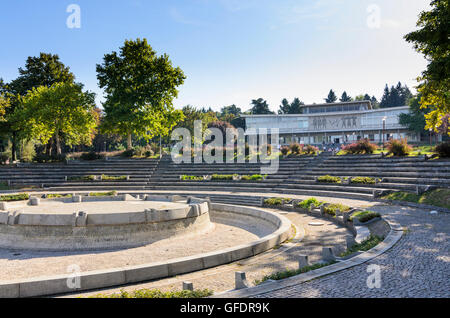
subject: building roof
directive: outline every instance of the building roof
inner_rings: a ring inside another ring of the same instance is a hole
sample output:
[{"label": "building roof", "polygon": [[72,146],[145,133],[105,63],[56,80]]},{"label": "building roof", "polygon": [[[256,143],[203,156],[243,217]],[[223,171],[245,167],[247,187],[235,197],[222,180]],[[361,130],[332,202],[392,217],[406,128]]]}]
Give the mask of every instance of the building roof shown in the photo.
[{"label": "building roof", "polygon": [[312,104],[308,105],[304,105],[300,106],[303,108],[310,107],[314,107],[333,106],[349,105],[360,104],[366,104],[368,105],[368,109],[372,109],[372,106],[371,101],[367,100],[362,100],[364,101],[354,101],[346,102],[330,103]]}]

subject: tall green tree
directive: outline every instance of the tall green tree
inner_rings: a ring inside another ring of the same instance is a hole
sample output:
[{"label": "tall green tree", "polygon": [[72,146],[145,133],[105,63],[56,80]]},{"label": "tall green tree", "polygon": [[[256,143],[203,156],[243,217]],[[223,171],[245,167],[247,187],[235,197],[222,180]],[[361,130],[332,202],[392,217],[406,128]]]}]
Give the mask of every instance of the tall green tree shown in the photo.
[{"label": "tall green tree", "polygon": [[16,155],[18,140],[18,136],[24,127],[23,123],[16,122],[18,116],[12,116],[20,103],[20,99],[33,89],[41,86],[46,87],[50,87],[56,83],[74,83],[75,77],[69,67],[65,66],[60,60],[58,55],[47,53],[40,53],[39,56],[27,58],[24,68],[19,68],[19,76],[14,80],[9,83],[0,85],[0,90],[10,99],[10,106],[5,116],[7,121],[0,128],[0,133],[5,133],[11,136],[12,144],[12,161],[16,160]]},{"label": "tall green tree", "polygon": [[298,98],[294,98],[294,100],[290,104],[287,99],[283,99],[279,109],[278,114],[301,114],[303,110],[302,111],[302,106],[306,105]]},{"label": "tall green tree", "polygon": [[429,62],[426,69],[417,79],[419,83],[418,90],[421,94],[421,107],[430,109],[430,113],[426,114],[427,129],[432,128],[436,131],[442,125],[442,121],[445,116],[450,113],[450,11],[450,2],[447,0],[433,0],[430,4],[432,8],[430,11],[425,11],[420,14],[417,24],[419,29],[410,33],[405,36],[406,41],[413,44],[414,48],[420,53],[422,53]]},{"label": "tall green tree", "polygon": [[409,100],[413,97],[409,89],[406,85],[403,86],[400,81],[396,86],[393,86],[389,89],[388,85],[386,84],[380,105],[381,108],[396,107],[408,105]]},{"label": "tall green tree", "polygon": [[120,53],[114,52],[105,55],[102,64],[97,65],[97,76],[100,86],[105,92],[105,100],[103,104],[105,116],[103,130],[110,133],[115,133],[127,136],[127,148],[132,149],[132,135],[148,140],[157,135],[166,136],[177,123],[183,119],[183,113],[173,107],[173,99],[178,96],[177,87],[183,84],[186,77],[181,69],[173,66],[167,54],[159,56],[148,43],[146,39],[126,40],[124,46],[120,48]]},{"label": "tall green tree", "polygon": [[332,90],[331,89],[327,97],[328,98],[323,99],[327,102],[325,103],[332,103],[336,102],[338,98],[337,97],[334,91]]},{"label": "tall green tree", "polygon": [[241,108],[240,108],[233,104],[233,105],[223,107],[221,110],[219,115],[218,118],[223,121],[229,122],[229,123],[236,118],[237,118],[241,115],[242,111]]},{"label": "tall green tree", "polygon": [[353,100],[350,96],[349,97],[346,91],[344,91],[340,99],[341,102],[349,102]]},{"label": "tall green tree", "polygon": [[8,99],[4,96],[1,93],[0,95],[0,122],[5,122],[5,117],[4,117],[6,113],[6,109],[9,107],[10,103]]},{"label": "tall green tree", "polygon": [[421,107],[420,103],[421,97],[419,93],[417,97],[411,98],[409,103],[410,109],[410,113],[403,113],[399,115],[399,124],[406,126],[410,130],[423,135],[427,132],[425,130],[426,124],[425,115],[430,111]]},{"label": "tall green tree", "polygon": [[21,103],[15,110],[13,116],[17,119],[16,122],[25,123],[21,131],[25,138],[31,139],[31,138],[40,140],[44,144],[48,142],[51,138],[55,138],[57,154],[62,154],[62,149],[61,145],[62,139],[67,146],[82,144],[90,144],[96,122],[95,117],[95,94],[90,92],[83,92],[81,84],[63,83],[55,83],[51,87],[41,86],[30,91],[26,96],[21,98]]},{"label": "tall green tree", "polygon": [[260,99],[252,100],[251,105],[253,105],[250,111],[251,114],[256,115],[270,114],[274,114],[274,112],[270,110],[268,103],[262,98],[258,98]]}]

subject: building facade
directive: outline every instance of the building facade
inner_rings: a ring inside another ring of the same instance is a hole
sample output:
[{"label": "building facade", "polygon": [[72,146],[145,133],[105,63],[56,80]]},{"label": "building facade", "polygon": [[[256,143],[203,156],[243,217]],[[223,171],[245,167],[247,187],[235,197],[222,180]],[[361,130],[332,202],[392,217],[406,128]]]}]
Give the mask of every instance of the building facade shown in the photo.
[{"label": "building facade", "polygon": [[246,123],[246,135],[257,133],[258,129],[269,129],[278,128],[280,135],[280,145],[286,145],[295,142],[314,145],[329,144],[340,144],[351,143],[363,138],[367,138],[373,142],[382,142],[391,139],[407,138],[411,142],[420,142],[420,134],[410,131],[405,127],[399,124],[399,114],[409,113],[409,106],[378,109],[372,109],[371,101],[358,101],[354,102],[322,104],[307,105],[303,106],[303,114],[287,115],[244,115]]}]

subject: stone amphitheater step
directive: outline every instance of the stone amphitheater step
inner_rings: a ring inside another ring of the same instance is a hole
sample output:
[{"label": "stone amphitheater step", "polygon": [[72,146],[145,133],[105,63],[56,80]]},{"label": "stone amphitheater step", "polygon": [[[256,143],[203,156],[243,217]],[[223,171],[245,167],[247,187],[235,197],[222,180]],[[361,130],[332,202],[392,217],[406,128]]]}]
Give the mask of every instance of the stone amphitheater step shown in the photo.
[{"label": "stone amphitheater step", "polygon": [[[415,190],[415,184],[399,183],[390,183],[382,182],[384,183],[372,184],[330,184],[332,185],[339,186],[344,188],[353,187],[359,187],[377,189],[397,189],[413,191]],[[312,186],[316,186],[331,185],[326,183],[319,183],[312,180],[293,179],[289,179],[289,181],[282,184],[283,187],[287,187],[289,188],[297,186],[306,186],[310,185]]]}]

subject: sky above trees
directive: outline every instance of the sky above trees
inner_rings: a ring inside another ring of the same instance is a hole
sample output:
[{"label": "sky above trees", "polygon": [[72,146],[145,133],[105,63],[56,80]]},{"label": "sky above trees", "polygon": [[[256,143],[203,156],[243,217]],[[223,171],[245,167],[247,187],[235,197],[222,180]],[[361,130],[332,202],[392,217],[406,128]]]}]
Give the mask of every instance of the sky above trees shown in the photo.
[{"label": "sky above trees", "polygon": [[[247,111],[252,100],[262,97],[268,102],[272,111],[277,111],[282,99],[286,97],[290,101],[297,97],[305,103],[321,103],[331,88],[340,95],[345,90],[350,97],[362,94],[374,95],[380,100],[385,84],[394,85],[400,80],[414,92],[415,80],[426,67],[426,61],[402,37],[413,30],[419,13],[430,8],[428,0],[376,0],[380,12],[380,27],[372,27],[368,21],[375,11],[367,12],[374,1],[358,0],[319,0],[315,1],[297,0],[199,0],[181,1],[137,0],[125,1],[51,0],[43,1],[23,0],[3,2],[0,14],[0,25],[5,32],[2,41],[4,46],[0,53],[0,75],[7,83],[18,76],[18,71],[28,56],[38,56],[40,52],[58,54],[61,60],[76,75],[76,80],[85,84],[85,89],[96,92],[98,105],[104,98],[96,77],[96,64],[101,63],[104,54],[118,48],[125,39],[146,38],[158,54],[168,53],[174,65],[182,68],[187,78],[174,105],[178,108],[188,104],[198,107],[209,107],[218,111],[222,106],[234,104]],[[68,29],[66,8],[72,2],[81,6],[81,29]]]}]

